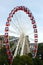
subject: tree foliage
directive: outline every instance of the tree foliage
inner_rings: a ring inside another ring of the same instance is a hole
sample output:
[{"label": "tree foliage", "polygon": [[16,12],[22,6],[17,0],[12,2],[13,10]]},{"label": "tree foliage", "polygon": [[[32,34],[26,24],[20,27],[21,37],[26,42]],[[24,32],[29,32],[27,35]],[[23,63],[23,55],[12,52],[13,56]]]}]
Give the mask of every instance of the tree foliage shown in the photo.
[{"label": "tree foliage", "polygon": [[33,61],[34,65],[43,65],[43,64],[42,60],[37,57],[33,59]]},{"label": "tree foliage", "polygon": [[8,65],[8,61],[6,53],[6,51],[5,47],[4,47],[0,49],[0,65],[5,65],[3,64]]},{"label": "tree foliage", "polygon": [[38,46],[38,51],[37,56],[40,57],[41,56],[42,61],[43,59],[43,43],[40,43]]},{"label": "tree foliage", "polygon": [[16,56],[14,60],[13,59],[13,64],[11,65],[33,65],[33,62],[31,57],[27,55],[22,55],[24,56]]}]

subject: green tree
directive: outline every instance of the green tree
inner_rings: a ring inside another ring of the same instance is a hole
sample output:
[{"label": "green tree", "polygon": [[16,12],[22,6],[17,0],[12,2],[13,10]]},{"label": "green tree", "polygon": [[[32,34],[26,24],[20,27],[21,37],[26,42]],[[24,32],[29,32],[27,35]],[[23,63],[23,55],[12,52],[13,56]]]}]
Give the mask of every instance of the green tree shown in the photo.
[{"label": "green tree", "polygon": [[22,57],[21,55],[21,61],[22,61],[21,65],[33,65],[33,62],[31,57],[27,55],[23,55]]},{"label": "green tree", "polygon": [[37,57],[33,59],[33,61],[34,65],[43,65],[43,64],[42,60]]},{"label": "green tree", "polygon": [[38,51],[37,55],[40,59],[40,56],[43,61],[43,43],[39,43],[41,44],[38,44]]},{"label": "green tree", "polygon": [[20,56],[19,55],[15,57],[13,61],[12,65],[19,65],[20,60]]},{"label": "green tree", "polygon": [[0,65],[5,65],[3,64],[8,65],[10,65],[8,63],[7,54],[6,56],[6,51],[5,47],[4,47],[0,49]]},{"label": "green tree", "polygon": [[14,60],[13,59],[13,64],[11,65],[33,65],[33,62],[31,57],[27,55],[22,55],[24,56],[16,56]]}]

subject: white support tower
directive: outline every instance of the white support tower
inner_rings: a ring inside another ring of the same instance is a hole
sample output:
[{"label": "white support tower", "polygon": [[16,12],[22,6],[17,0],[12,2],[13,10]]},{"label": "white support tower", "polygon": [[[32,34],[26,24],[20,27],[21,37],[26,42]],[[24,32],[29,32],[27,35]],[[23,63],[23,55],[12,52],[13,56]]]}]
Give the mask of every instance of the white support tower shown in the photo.
[{"label": "white support tower", "polygon": [[30,43],[28,35],[27,37],[23,32],[20,36],[18,43],[16,47],[16,50],[15,50],[13,58],[17,55],[17,54],[21,56],[21,55],[25,55],[29,53],[30,53]]}]

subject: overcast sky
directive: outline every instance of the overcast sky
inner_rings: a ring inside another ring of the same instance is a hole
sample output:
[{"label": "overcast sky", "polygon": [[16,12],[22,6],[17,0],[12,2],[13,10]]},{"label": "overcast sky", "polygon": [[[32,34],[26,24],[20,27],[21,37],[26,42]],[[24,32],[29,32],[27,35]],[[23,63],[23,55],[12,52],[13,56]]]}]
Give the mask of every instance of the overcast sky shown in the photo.
[{"label": "overcast sky", "polygon": [[17,6],[22,6],[20,5],[25,6],[30,9],[37,23],[38,29],[39,42],[43,42],[43,0],[0,0],[0,34],[4,34],[4,30],[6,21],[9,14],[13,8]]}]

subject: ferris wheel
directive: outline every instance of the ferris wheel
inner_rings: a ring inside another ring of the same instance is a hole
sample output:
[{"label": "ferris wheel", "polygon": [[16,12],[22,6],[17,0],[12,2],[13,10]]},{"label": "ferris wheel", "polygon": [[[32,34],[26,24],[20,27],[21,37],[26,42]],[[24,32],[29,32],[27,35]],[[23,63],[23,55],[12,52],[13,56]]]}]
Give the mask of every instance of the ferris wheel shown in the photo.
[{"label": "ferris wheel", "polygon": [[[16,46],[14,48],[14,45],[13,45],[11,50],[10,46],[10,42],[15,40],[19,40],[22,36],[28,36],[29,38],[30,43],[34,43],[35,44],[34,47],[34,51],[33,49],[34,55],[35,56],[36,56],[38,45],[37,47],[38,38],[38,34],[36,22],[34,18],[34,17],[31,12],[27,7],[23,6],[18,6],[16,7],[10,12],[8,17],[7,20],[5,30],[5,36],[4,36],[6,47],[6,52],[8,56],[8,58],[11,64],[13,59],[12,49],[13,49],[13,51]],[[19,44],[20,43],[16,44],[19,45]],[[12,37],[11,39],[9,38]],[[17,51],[17,49],[15,50]],[[17,47],[17,48],[18,48],[19,47]],[[17,53],[18,52],[16,52],[16,53]],[[15,54],[15,53],[14,52],[14,54]]]}]

